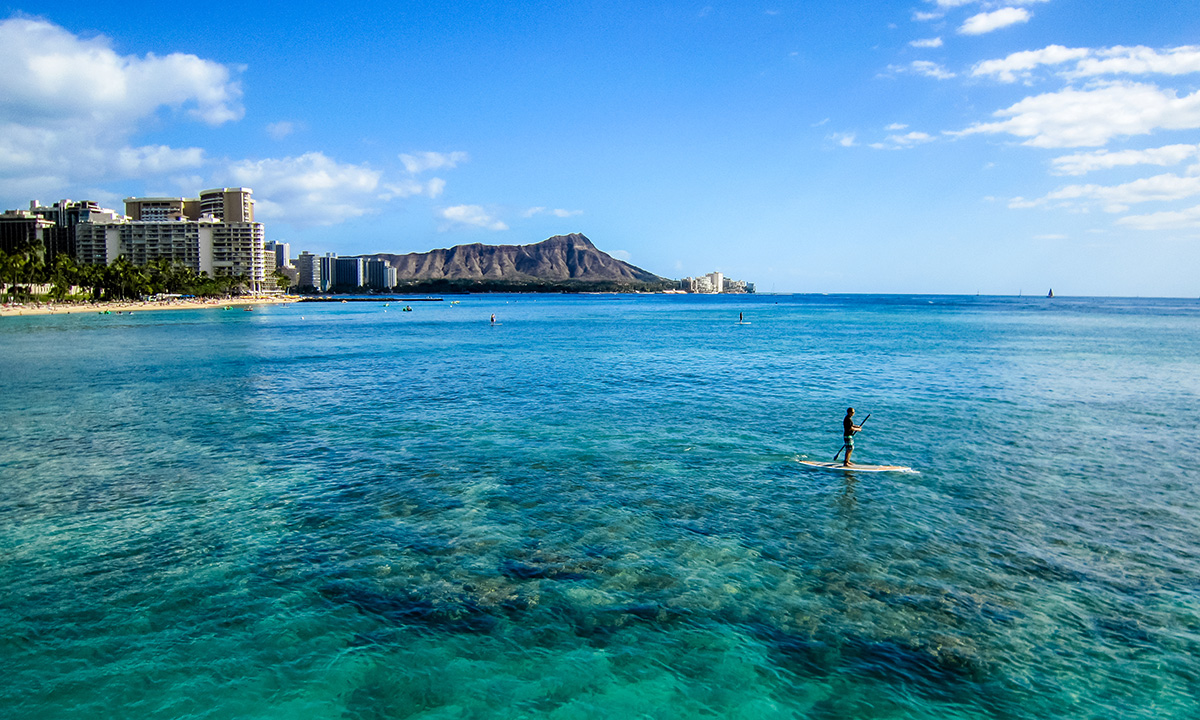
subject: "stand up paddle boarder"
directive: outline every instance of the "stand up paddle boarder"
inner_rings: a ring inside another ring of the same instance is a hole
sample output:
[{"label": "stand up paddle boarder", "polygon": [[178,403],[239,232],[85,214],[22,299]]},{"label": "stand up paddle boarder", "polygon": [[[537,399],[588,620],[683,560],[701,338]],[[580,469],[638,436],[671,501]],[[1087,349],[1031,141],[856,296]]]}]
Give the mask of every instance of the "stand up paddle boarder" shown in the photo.
[{"label": "stand up paddle boarder", "polygon": [[862,425],[854,425],[853,418],[855,412],[854,407],[849,407],[843,420],[843,431],[845,455],[843,463],[844,468],[851,465],[851,457],[854,447],[854,443],[853,436],[862,429]]}]

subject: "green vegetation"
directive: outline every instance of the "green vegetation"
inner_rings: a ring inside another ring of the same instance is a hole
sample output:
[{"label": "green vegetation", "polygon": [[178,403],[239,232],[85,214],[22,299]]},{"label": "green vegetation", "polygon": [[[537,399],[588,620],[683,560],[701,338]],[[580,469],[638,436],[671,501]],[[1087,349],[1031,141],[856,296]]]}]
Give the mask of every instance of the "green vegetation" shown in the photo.
[{"label": "green vegetation", "polygon": [[[207,297],[216,297],[240,294],[248,283],[248,278],[241,276],[226,276],[210,277],[163,258],[143,266],[135,265],[123,256],[108,266],[82,264],[62,253],[48,261],[41,246],[33,245],[24,249],[6,253],[0,250],[0,283],[5,286],[4,296],[6,300],[104,300],[135,299],[162,293],[186,294]],[[35,295],[29,291],[33,285],[51,285],[48,293]]]}]

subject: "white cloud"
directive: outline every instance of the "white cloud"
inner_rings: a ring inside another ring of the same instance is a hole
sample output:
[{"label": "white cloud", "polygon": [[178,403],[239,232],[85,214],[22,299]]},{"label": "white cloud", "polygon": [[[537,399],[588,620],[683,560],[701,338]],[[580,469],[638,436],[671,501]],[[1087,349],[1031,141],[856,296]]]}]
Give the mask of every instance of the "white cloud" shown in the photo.
[{"label": "white cloud", "polygon": [[958,30],[959,34],[970,35],[977,35],[990,32],[1019,23],[1027,22],[1031,17],[1030,12],[1021,8],[1007,7],[990,12],[981,13],[968,18]]},{"label": "white cloud", "polygon": [[956,77],[956,74],[947,70],[939,64],[929,61],[913,61],[910,66],[912,72],[924,76],[939,79],[948,79]]},{"label": "white cloud", "polygon": [[273,123],[269,123],[266,127],[267,134],[272,138],[276,140],[281,140],[294,132],[296,128],[295,123],[288,121],[280,121]]},{"label": "white cloud", "polygon": [[199,167],[205,164],[204,151],[199,148],[177,149],[162,145],[133,148],[123,148],[116,152],[115,165],[125,176],[156,175],[176,172],[183,169]]},{"label": "white cloud", "polygon": [[1135,75],[1156,74],[1173,76],[1200,72],[1200,46],[1184,46],[1157,50],[1143,46],[1094,49],[1082,48],[1069,48],[1059,45],[1053,45],[1037,50],[1016,52],[1004,58],[980,62],[972,70],[972,76],[991,76],[1002,82],[1011,83],[1019,79],[1029,79],[1037,67],[1074,63],[1060,72],[1063,76],[1069,78],[1095,77],[1105,75]]},{"label": "white cloud", "polygon": [[435,177],[426,182],[422,182],[411,178],[405,178],[398,181],[383,184],[385,192],[381,197],[386,200],[397,198],[404,198],[416,196],[422,196],[435,199],[443,193],[446,183],[443,179]]},{"label": "white cloud", "polygon": [[[936,138],[926,133],[917,131],[913,131],[906,134],[894,134],[887,136],[886,142],[879,142],[871,143],[869,147],[880,150],[900,150],[934,141]],[[908,126],[902,125],[897,125],[900,129]]]},{"label": "white cloud", "polygon": [[478,205],[459,205],[441,209],[438,214],[446,222],[442,229],[446,230],[453,226],[461,225],[484,228],[489,230],[498,231],[508,230],[508,226],[488,213],[484,208]]},{"label": "white cloud", "polygon": [[1133,215],[1118,219],[1117,224],[1142,230],[1157,231],[1200,228],[1200,205],[1177,211],[1167,211],[1141,215]]},{"label": "white cloud", "polygon": [[914,11],[913,16],[913,20],[919,22],[924,22],[938,20],[943,17],[943,13],[935,12],[926,12]]},{"label": "white cloud", "polygon": [[1200,91],[1180,98],[1174,90],[1160,88],[1151,84],[1116,82],[1096,85],[1084,90],[1070,89],[1028,97],[1009,107],[995,112],[994,116],[1008,119],[997,122],[977,124],[951,135],[990,134],[1008,134],[1025,139],[1024,145],[1048,148],[1063,147],[1101,146],[1116,137],[1148,134],[1159,129],[1175,130],[1200,128]]},{"label": "white cloud", "polygon": [[1200,145],[1177,144],[1157,148],[1111,152],[1106,150],[1080,153],[1055,158],[1051,161],[1053,173],[1059,175],[1082,175],[1093,171],[1123,166],[1150,165],[1163,166],[1174,165],[1195,157],[1200,157]]},{"label": "white cloud", "polygon": [[1114,186],[1102,186],[1093,184],[1068,186],[1047,195],[1046,200],[1093,200],[1101,203],[1107,212],[1124,212],[1132,204],[1154,201],[1176,201],[1200,194],[1200,177],[1183,177],[1173,174],[1163,174]]},{"label": "white cloud", "polygon": [[550,209],[540,206],[538,207],[531,207],[522,213],[522,217],[529,218],[542,214],[548,214],[560,218],[566,218],[584,214],[582,210]]},{"label": "white cloud", "polygon": [[910,41],[910,46],[918,48],[936,48],[944,46],[941,37],[934,37],[936,38],[921,39]]},{"label": "white cloud", "polygon": [[897,131],[906,129],[908,126],[907,124],[899,123],[892,123],[885,127],[885,130],[892,131]]},{"label": "white cloud", "polygon": [[1113,186],[1091,184],[1066,186],[1050,193],[1038,200],[1028,201],[1018,198],[1019,204],[1010,203],[1010,207],[1033,207],[1056,202],[1065,207],[1081,208],[1093,203],[1099,204],[1107,212],[1125,212],[1130,205],[1147,202],[1161,202],[1176,201],[1200,195],[1200,176],[1180,176],[1173,174],[1164,174]]},{"label": "white cloud", "polygon": [[1186,46],[1157,50],[1143,46],[1129,47],[1118,47],[1096,50],[1088,57],[1080,61],[1071,74],[1080,77],[1117,74],[1147,74],[1180,75],[1200,72],[1200,46]]},{"label": "white cloud", "polygon": [[[84,38],[44,20],[16,16],[0,22],[0,168],[0,194],[23,196],[31,192],[62,191],[72,184],[87,186],[129,176],[173,171],[205,162],[199,148],[176,149],[164,146],[131,147],[130,138],[165,109],[215,126],[242,117],[241,92],[234,68],[186,54],[154,55],[118,55],[107,37]],[[55,168],[54,185],[48,189],[46,168]]]},{"label": "white cloud", "polygon": [[608,253],[611,256],[619,260],[626,262],[631,262],[632,256],[628,251],[622,250],[615,250]]},{"label": "white cloud", "polygon": [[399,156],[405,167],[409,173],[416,174],[429,170],[445,168],[450,169],[454,168],[460,163],[469,160],[469,154],[460,150],[448,153],[430,152],[426,151],[412,154],[403,154]]},{"label": "white cloud", "polygon": [[1002,59],[989,60],[976,64],[971,72],[971,76],[993,76],[1002,82],[1011,83],[1022,77],[1028,76],[1030,71],[1042,65],[1056,65],[1086,57],[1091,52],[1085,48],[1069,48],[1059,45],[1052,45],[1039,50],[1016,52]]},{"label": "white cloud", "polygon": [[381,173],[366,166],[340,163],[319,152],[310,152],[298,157],[239,161],[231,164],[227,170],[231,185],[253,187],[256,201],[256,218],[282,220],[294,225],[332,225],[376,211]]},{"label": "white cloud", "polygon": [[932,136],[923,132],[914,131],[903,135],[894,135],[888,136],[888,140],[899,146],[906,147],[930,142],[934,140]]},{"label": "white cloud", "polygon": [[214,125],[241,118],[244,112],[240,104],[241,90],[229,67],[180,52],[160,57],[151,53],[143,57],[118,55],[104,36],[87,39],[71,34],[63,28],[43,20],[18,17],[0,22],[0,66],[6,69],[0,77],[0,117],[10,121],[25,119],[54,122],[83,119],[122,126],[152,114],[160,107],[186,108],[191,116]]},{"label": "white cloud", "polygon": [[831,141],[843,147],[851,147],[855,145],[856,139],[856,133],[850,132],[844,133],[835,133],[828,135],[826,139]]}]

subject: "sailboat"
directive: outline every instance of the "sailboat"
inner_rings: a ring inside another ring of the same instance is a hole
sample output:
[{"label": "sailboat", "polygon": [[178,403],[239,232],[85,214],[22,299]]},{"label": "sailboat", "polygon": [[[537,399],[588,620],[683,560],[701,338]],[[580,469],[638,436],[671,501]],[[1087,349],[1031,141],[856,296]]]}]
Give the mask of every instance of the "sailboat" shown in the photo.
[{"label": "sailboat", "polygon": [[1052,288],[1051,288],[1048,293],[1047,297],[1049,298],[1053,298],[1054,297],[1054,293]]}]

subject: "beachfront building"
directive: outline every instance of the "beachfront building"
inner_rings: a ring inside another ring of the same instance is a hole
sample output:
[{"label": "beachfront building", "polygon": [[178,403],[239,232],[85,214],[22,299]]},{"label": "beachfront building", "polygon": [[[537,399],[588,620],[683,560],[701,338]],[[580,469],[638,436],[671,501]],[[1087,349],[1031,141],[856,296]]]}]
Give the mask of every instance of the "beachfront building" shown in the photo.
[{"label": "beachfront building", "polygon": [[679,290],[690,293],[704,294],[727,293],[735,294],[755,292],[754,284],[744,281],[725,278],[721,272],[714,272],[698,277],[685,277],[679,281]]},{"label": "beachfront building", "polygon": [[365,283],[362,258],[356,257],[337,257],[335,262],[334,279],[333,285],[342,289],[352,289],[362,287]]},{"label": "beachfront building", "polygon": [[306,251],[300,254],[296,260],[296,267],[298,272],[297,285],[302,290],[320,290],[322,282],[320,257]]},{"label": "beachfront building", "polygon": [[268,278],[274,267],[274,258],[266,253],[264,225],[253,221],[252,191],[247,188],[221,188],[202,192],[199,198],[175,198],[161,197],[129,198],[125,199],[126,215],[94,211],[76,227],[77,259],[87,264],[110,264],[122,256],[138,266],[164,258],[210,276],[241,276],[246,278],[252,293],[275,288]]},{"label": "beachfront building", "polygon": [[35,246],[44,245],[47,237],[52,237],[55,227],[54,223],[27,210],[9,210],[0,215],[0,251],[7,253],[19,252]]},{"label": "beachfront building", "polygon": [[366,286],[372,289],[381,290],[389,290],[397,284],[397,274],[396,269],[390,266],[386,261],[378,259],[366,259],[365,264]]},{"label": "beachfront building", "polygon": [[320,263],[322,283],[317,289],[323,292],[330,290],[336,284],[337,262],[338,258],[335,253],[328,253],[320,258]]},{"label": "beachfront building", "polygon": [[680,281],[680,289],[688,293],[707,294],[712,294],[718,292],[709,276],[700,276],[698,277],[686,277]]},{"label": "beachfront building", "polygon": [[292,262],[290,256],[290,244],[283,242],[275,242],[269,241],[265,243],[265,248],[269,255],[273,255],[275,269],[281,269],[292,267]]},{"label": "beachfront building", "polygon": [[33,247],[41,248],[44,261],[51,262],[62,252],[74,258],[77,251],[76,228],[81,219],[85,219],[93,212],[106,212],[93,201],[73,201],[65,199],[48,206],[41,205],[37,200],[31,201],[29,210],[10,210],[0,214],[0,251],[8,253],[19,252]]}]

